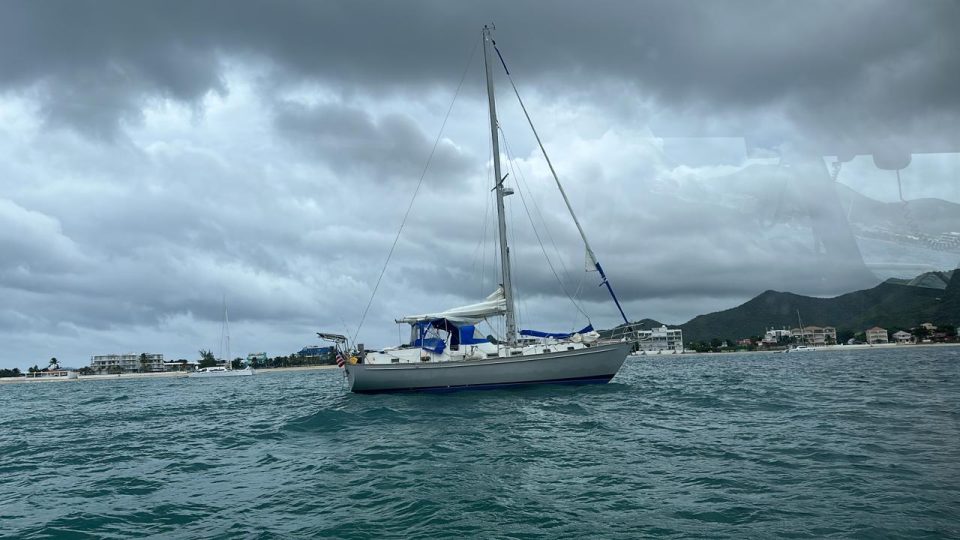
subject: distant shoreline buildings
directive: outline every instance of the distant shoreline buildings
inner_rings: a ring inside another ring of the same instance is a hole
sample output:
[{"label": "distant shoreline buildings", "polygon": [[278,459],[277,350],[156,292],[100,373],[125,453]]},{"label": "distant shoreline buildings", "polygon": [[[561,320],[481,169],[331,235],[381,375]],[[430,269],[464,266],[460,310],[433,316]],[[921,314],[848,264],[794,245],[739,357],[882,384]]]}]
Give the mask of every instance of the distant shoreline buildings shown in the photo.
[{"label": "distant shoreline buildings", "polygon": [[163,354],[157,353],[143,353],[139,354],[120,354],[98,355],[91,357],[90,365],[90,369],[99,372],[161,372],[165,371],[164,366]]},{"label": "distant shoreline buildings", "polygon": [[873,327],[865,331],[866,342],[869,344],[884,344],[889,343],[888,330],[878,327]]},{"label": "distant shoreline buildings", "polygon": [[665,353],[670,354],[680,354],[684,352],[682,330],[678,328],[668,328],[665,324],[660,327],[648,330],[637,330],[638,344],[637,352],[643,354],[661,354]]}]

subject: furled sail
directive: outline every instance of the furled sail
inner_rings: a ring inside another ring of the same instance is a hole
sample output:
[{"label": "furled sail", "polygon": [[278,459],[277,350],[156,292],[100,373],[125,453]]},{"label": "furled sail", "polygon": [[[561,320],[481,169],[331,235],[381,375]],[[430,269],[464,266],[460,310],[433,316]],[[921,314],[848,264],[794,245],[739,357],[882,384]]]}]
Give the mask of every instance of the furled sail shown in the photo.
[{"label": "furled sail", "polygon": [[590,324],[577,332],[568,332],[562,333],[546,332],[534,330],[520,330],[520,335],[531,337],[562,339],[567,339],[577,334],[586,334],[594,331],[592,324]]},{"label": "furled sail", "polygon": [[496,291],[490,295],[482,302],[450,309],[442,312],[407,316],[396,320],[397,323],[405,323],[414,324],[420,322],[441,319],[445,319],[456,324],[476,324],[491,316],[503,315],[506,311],[506,301],[503,288],[499,286]]}]

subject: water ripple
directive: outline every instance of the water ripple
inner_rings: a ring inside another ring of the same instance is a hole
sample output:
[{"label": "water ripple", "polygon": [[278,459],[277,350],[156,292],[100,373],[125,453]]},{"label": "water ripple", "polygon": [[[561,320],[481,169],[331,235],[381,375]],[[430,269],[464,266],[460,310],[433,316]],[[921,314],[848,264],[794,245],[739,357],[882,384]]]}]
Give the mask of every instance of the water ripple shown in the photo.
[{"label": "water ripple", "polygon": [[960,409],[960,358],[953,349],[898,349],[802,355],[737,355],[631,359],[612,384],[586,387],[563,386],[427,395],[358,396],[345,393],[340,371],[277,373],[240,380],[124,380],[70,384],[3,385],[0,398],[0,536],[21,538],[238,537],[392,537],[613,538],[706,536],[713,538],[838,536],[944,538],[960,536]]}]

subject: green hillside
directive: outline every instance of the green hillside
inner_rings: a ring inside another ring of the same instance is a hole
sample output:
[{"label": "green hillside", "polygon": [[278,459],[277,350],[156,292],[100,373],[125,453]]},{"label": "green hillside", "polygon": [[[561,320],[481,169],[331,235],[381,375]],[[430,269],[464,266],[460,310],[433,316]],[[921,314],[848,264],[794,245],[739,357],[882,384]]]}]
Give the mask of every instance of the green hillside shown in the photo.
[{"label": "green hillside", "polygon": [[[805,325],[834,326],[840,332],[861,332],[870,327],[877,326],[889,329],[914,327],[924,322],[955,326],[960,324],[960,271],[937,273],[947,285],[945,289],[911,285],[891,280],[870,289],[858,291],[831,298],[816,298],[785,292],[767,291],[739,306],[727,310],[698,316],[682,325],[685,342],[706,341],[714,338],[733,339],[762,335],[767,328],[796,327],[798,309]],[[645,322],[660,324],[655,321],[645,320]],[[919,278],[913,282],[924,282]]]}]

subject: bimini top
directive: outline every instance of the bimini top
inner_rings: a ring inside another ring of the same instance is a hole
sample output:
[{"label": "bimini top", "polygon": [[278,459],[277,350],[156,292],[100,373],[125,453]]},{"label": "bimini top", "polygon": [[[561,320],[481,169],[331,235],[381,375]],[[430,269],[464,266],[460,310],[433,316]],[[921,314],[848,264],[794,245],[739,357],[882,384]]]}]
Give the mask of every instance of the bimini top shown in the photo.
[{"label": "bimini top", "polygon": [[456,324],[476,324],[492,316],[502,315],[506,313],[506,302],[502,285],[482,302],[450,309],[442,312],[407,316],[396,320],[397,323],[403,323],[414,324],[419,322],[445,319]]}]

